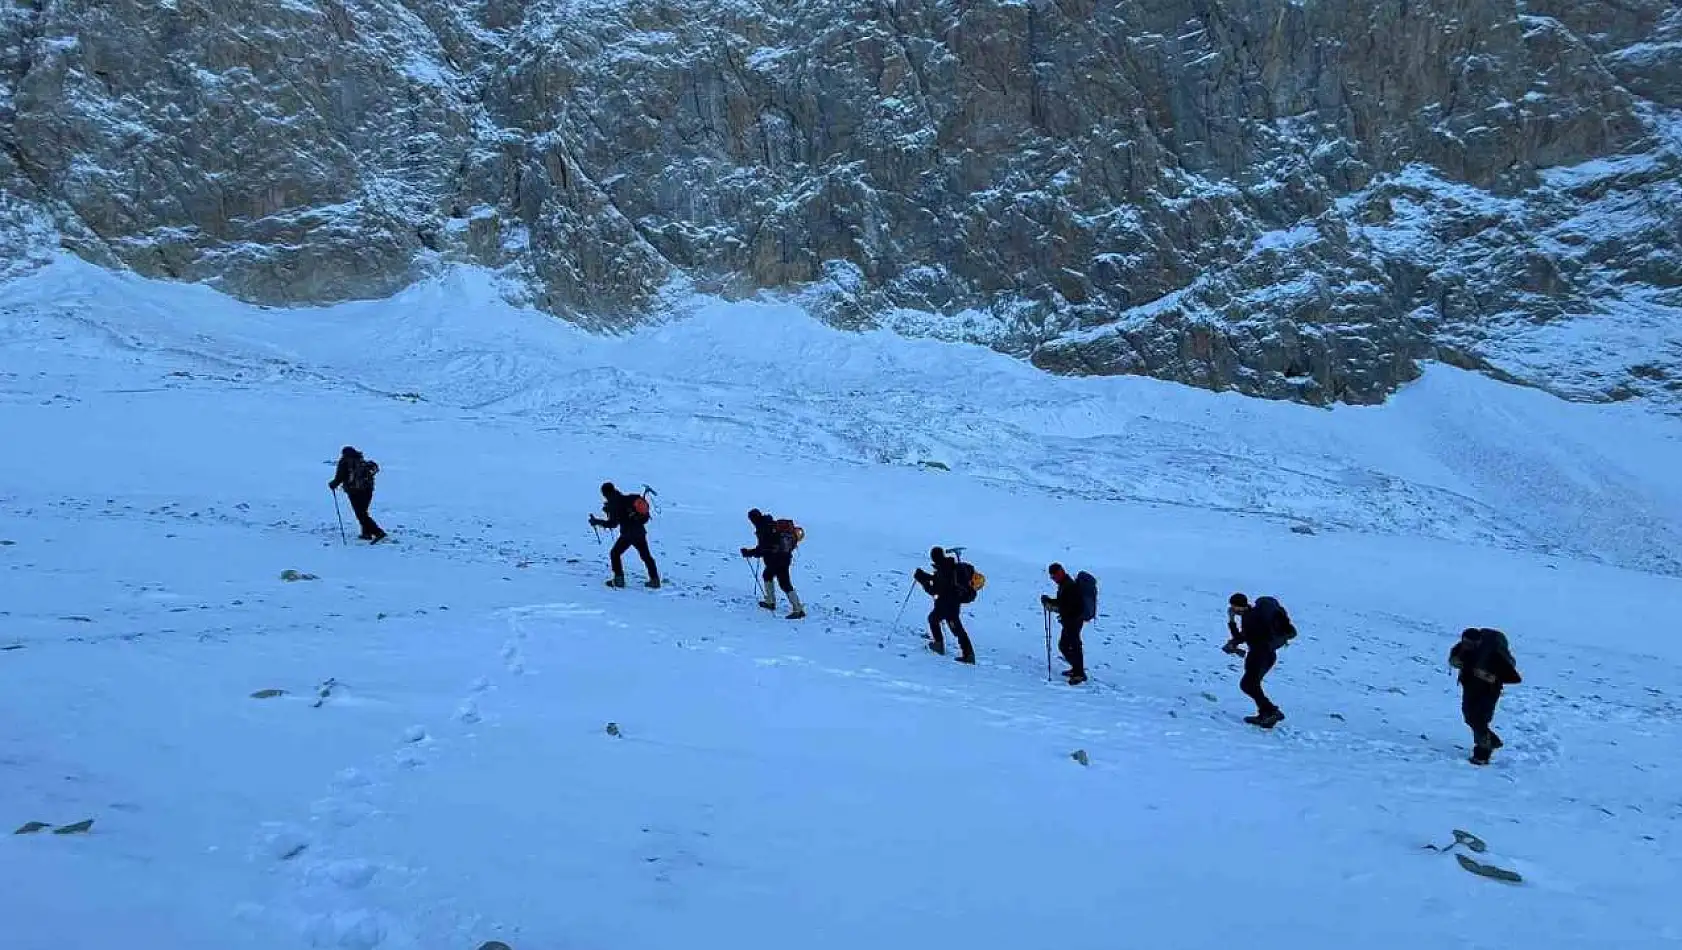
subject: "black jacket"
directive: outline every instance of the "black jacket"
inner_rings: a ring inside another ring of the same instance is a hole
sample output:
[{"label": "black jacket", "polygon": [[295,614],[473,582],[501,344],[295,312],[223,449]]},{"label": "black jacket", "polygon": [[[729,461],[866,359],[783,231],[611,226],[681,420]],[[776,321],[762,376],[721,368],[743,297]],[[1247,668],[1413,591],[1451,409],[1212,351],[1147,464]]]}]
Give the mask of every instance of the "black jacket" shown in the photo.
[{"label": "black jacket", "polygon": [[755,546],[747,551],[746,557],[773,558],[789,553],[782,550],[783,540],[775,529],[775,518],[768,514],[763,514],[760,519],[754,523],[755,533]]},{"label": "black jacket", "polygon": [[932,575],[920,569],[915,576],[927,594],[928,593],[938,601],[959,600],[959,587],[956,576],[957,560],[949,556],[934,563],[934,571]]},{"label": "black jacket", "polygon": [[1453,647],[1449,655],[1449,664],[1460,671],[1458,681],[1464,687],[1492,689],[1498,693],[1504,685],[1522,683],[1505,636],[1499,631],[1477,627]]},{"label": "black jacket", "polygon": [[623,493],[619,493],[604,502],[603,511],[606,516],[602,526],[611,529],[619,529],[621,537],[630,538],[646,537],[646,528],[647,520],[634,511],[632,496]]},{"label": "black jacket", "polygon": [[1051,605],[1056,611],[1060,620],[1064,622],[1085,622],[1085,608],[1084,599],[1075,578],[1066,575],[1058,582],[1056,595],[1052,598]]},{"label": "black jacket", "polygon": [[1277,642],[1284,634],[1284,626],[1288,621],[1286,612],[1271,598],[1258,598],[1256,603],[1244,610],[1240,617],[1240,625],[1237,630],[1231,631],[1235,640],[1247,646],[1251,652],[1273,652],[1277,650]]}]

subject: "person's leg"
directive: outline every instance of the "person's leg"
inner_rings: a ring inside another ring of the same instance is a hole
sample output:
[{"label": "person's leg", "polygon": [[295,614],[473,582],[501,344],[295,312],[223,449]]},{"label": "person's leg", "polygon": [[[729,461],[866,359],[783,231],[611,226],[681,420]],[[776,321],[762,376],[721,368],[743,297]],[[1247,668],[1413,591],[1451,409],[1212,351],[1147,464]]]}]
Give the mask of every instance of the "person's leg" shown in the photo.
[{"label": "person's leg", "polygon": [[1071,667],[1070,676],[1085,677],[1083,644],[1080,636],[1084,621],[1078,620],[1063,620],[1061,634],[1059,641],[1059,650]]},{"label": "person's leg", "polygon": [[623,586],[624,577],[623,556],[632,546],[632,542],[628,539],[621,535],[610,549],[610,562],[612,570],[614,583]]},{"label": "person's leg", "polygon": [[632,544],[637,551],[645,567],[648,579],[646,584],[651,587],[659,587],[661,583],[658,567],[651,553],[646,535],[633,539]]},{"label": "person's leg", "polygon": [[961,619],[960,605],[954,604],[946,618],[947,623],[959,643],[961,661],[973,663],[975,658],[973,646]]},{"label": "person's leg", "polygon": [[1240,689],[1256,703],[1258,717],[1271,717],[1279,715],[1279,709],[1266,695],[1262,687],[1262,680],[1271,669],[1276,661],[1276,655],[1271,652],[1252,649],[1245,661],[1244,674],[1240,683]]},{"label": "person's leg", "polygon": [[347,489],[346,495],[360,528],[360,537],[371,540],[383,536],[384,532],[371,516],[369,509],[371,505],[372,491],[354,491]]}]

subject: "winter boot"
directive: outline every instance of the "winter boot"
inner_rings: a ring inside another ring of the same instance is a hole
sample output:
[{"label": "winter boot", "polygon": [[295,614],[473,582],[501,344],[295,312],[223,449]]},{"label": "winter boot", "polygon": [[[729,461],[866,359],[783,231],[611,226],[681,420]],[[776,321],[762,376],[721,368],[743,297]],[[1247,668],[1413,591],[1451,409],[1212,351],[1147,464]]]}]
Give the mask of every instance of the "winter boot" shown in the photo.
[{"label": "winter boot", "polygon": [[945,655],[945,647],[943,641],[936,639],[930,639],[927,643],[928,649],[938,655]]},{"label": "winter boot", "polygon": [[1499,735],[1492,730],[1487,730],[1489,739],[1489,746],[1491,751],[1500,749],[1505,745]]},{"label": "winter boot", "polygon": [[774,611],[777,609],[776,595],[776,588],[774,582],[767,579],[764,583],[764,598],[759,602],[759,606],[764,609]]},{"label": "winter boot", "polygon": [[1087,679],[1086,675],[1082,672],[1072,672],[1067,679],[1068,684],[1072,686],[1078,686],[1085,683]]},{"label": "winter boot", "polygon": [[658,576],[650,577],[645,583],[645,586],[650,589],[661,589],[662,583]]},{"label": "winter boot", "polygon": [[623,575],[615,575],[606,582],[606,586],[617,588],[624,588],[626,583]]},{"label": "winter boot", "polygon": [[965,653],[957,657],[955,661],[959,663],[970,665],[975,665],[976,659],[973,653]]},{"label": "winter boot", "polygon": [[787,594],[791,607],[791,612],[787,615],[786,619],[793,620],[803,619],[807,616],[797,592],[791,589]]},{"label": "winter boot", "polygon": [[1471,764],[1482,766],[1489,764],[1491,755],[1491,749],[1483,746],[1475,746],[1469,760]]}]

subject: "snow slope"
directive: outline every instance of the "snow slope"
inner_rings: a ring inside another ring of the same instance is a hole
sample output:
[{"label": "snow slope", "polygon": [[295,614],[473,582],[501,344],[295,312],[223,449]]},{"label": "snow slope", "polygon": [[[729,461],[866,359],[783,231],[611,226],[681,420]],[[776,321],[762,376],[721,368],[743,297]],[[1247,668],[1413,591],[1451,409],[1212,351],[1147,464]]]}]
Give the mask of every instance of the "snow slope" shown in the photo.
[{"label": "snow slope", "polygon": [[[1682,651],[1669,625],[1682,603],[1682,427],[1629,406],[1582,406],[1440,368],[1381,408],[1324,410],[1246,400],[1139,379],[1054,379],[981,349],[831,331],[784,306],[698,303],[690,319],[609,341],[498,303],[484,275],[463,270],[390,301],[305,311],[251,309],[197,288],[147,283],[63,259],[0,290],[0,686],[0,816],[12,824],[96,821],[89,834],[0,837],[0,947],[471,948],[491,938],[525,948],[785,947],[1640,947],[1680,944]],[[1291,718],[1273,734],[1244,727],[1235,661],[1218,651],[1225,596],[1236,589],[1280,595],[1303,631],[1267,684]],[[1472,623],[1508,629],[1527,681],[1509,693],[1496,724],[1509,743],[1489,770],[1470,768],[1446,649]],[[963,544],[991,580],[970,615],[982,663],[966,669],[920,650],[921,595],[895,625],[911,571],[932,543]],[[658,488],[654,543],[670,583],[662,592],[602,588],[604,554],[584,523],[602,478]],[[1038,595],[1054,557],[1101,578],[1105,614],[1086,636],[1093,682],[1077,691],[1047,682]],[[797,626],[758,611],[739,558],[750,504],[799,519],[809,534],[795,573],[813,616]],[[394,544],[342,547],[324,487],[340,444],[361,445],[383,465],[376,510]],[[1486,880],[1435,851],[1458,827],[1479,834],[1522,885]]]}]

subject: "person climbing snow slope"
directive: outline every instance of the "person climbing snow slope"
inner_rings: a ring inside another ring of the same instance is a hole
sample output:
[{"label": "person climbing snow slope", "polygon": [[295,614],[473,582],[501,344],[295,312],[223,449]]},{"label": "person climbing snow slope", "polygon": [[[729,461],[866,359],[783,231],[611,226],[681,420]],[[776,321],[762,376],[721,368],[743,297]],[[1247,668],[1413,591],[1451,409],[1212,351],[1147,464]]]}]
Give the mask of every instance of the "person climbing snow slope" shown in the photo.
[{"label": "person climbing snow slope", "polygon": [[930,552],[933,573],[918,568],[914,573],[914,579],[934,600],[933,608],[927,618],[930,632],[929,650],[941,655],[945,654],[942,623],[950,628],[960,647],[959,663],[975,664],[975,656],[971,641],[961,619],[961,607],[965,600],[959,578],[959,562],[940,547],[933,547]]},{"label": "person climbing snow slope", "polygon": [[376,543],[386,537],[386,532],[374,521],[369,512],[375,489],[375,478],[379,470],[378,464],[364,456],[355,446],[343,446],[334,477],[329,483],[330,491],[336,491],[342,486],[360,527],[359,539]]},{"label": "person climbing snow slope", "polygon": [[647,526],[652,516],[645,496],[621,493],[611,482],[604,482],[601,487],[605,519],[591,516],[589,520],[593,527],[617,529],[620,535],[610,550],[610,561],[613,574],[607,586],[623,588],[625,584],[623,562],[623,554],[634,547],[645,566],[648,577],[645,586],[655,590],[661,587],[659,571],[648,545]]},{"label": "person climbing snow slope", "polygon": [[773,612],[777,609],[776,592],[779,586],[787,596],[792,610],[786,618],[795,621],[806,616],[801,600],[792,583],[791,572],[794,554],[802,533],[792,521],[780,521],[756,508],[748,511],[748,519],[755,529],[756,545],[752,548],[741,548],[742,558],[762,558],[764,565],[761,575],[765,595],[758,605]]}]

